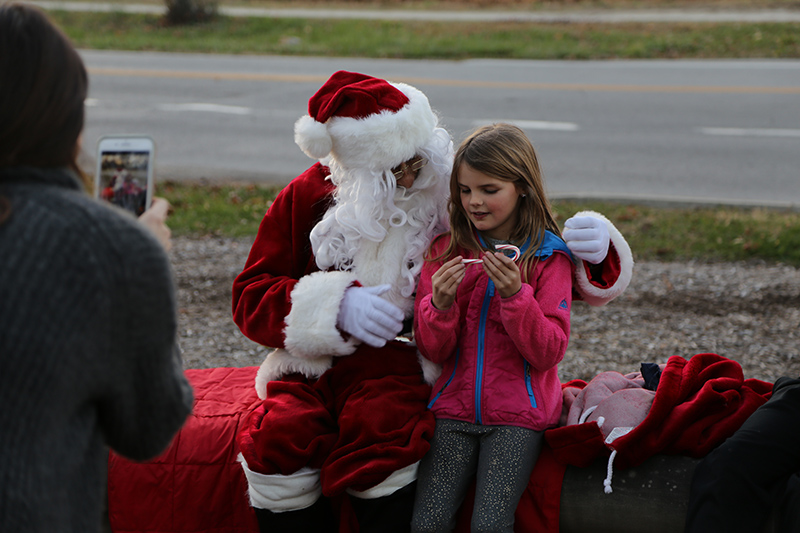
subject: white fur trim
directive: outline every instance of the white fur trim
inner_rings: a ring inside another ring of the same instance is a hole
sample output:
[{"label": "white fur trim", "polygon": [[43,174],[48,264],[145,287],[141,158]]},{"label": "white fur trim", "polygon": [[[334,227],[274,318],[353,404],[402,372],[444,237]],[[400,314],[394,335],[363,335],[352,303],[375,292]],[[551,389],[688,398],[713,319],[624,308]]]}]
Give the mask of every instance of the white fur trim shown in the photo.
[{"label": "white fur trim", "polygon": [[318,378],[332,366],[332,357],[327,356],[311,359],[302,359],[293,356],[283,349],[276,349],[269,353],[258,369],[255,381],[255,387],[259,398],[263,400],[267,398],[267,382],[278,380],[287,374],[300,373],[309,378]]},{"label": "white fur trim", "polygon": [[351,338],[345,341],[336,326],[339,309],[345,290],[355,282],[356,276],[352,272],[327,271],[313,273],[301,278],[290,294],[292,307],[286,319],[285,338],[284,348],[293,356],[308,359],[315,359],[322,357],[349,355],[355,351],[358,341]]},{"label": "white fur trim", "polygon": [[426,384],[433,386],[441,375],[442,369],[441,365],[434,363],[426,358],[417,350],[417,356],[420,366],[422,367],[424,380]]},{"label": "white fur trim", "polygon": [[627,287],[631,281],[634,263],[633,256],[629,245],[617,228],[602,214],[592,211],[581,211],[574,216],[591,216],[605,221],[609,232],[611,242],[616,250],[620,261],[620,275],[614,284],[607,288],[596,287],[590,283],[582,260],[578,260],[576,271],[577,288],[583,300],[591,306],[601,306],[609,302],[621,294]]},{"label": "white fur trim", "polygon": [[426,144],[433,134],[439,119],[432,110],[426,96],[414,87],[401,83],[392,83],[393,86],[402,92],[409,98],[409,102],[397,112],[383,111],[363,118],[341,117],[331,117],[326,124],[328,133],[333,143],[331,153],[344,168],[364,168],[384,170],[395,166],[413,157],[419,148]]},{"label": "white fur trim", "polygon": [[322,493],[319,470],[305,467],[290,475],[265,475],[250,470],[243,456],[239,454],[238,459],[242,466],[248,483],[248,490],[251,506],[256,508],[263,509],[278,513],[308,508],[318,500]]},{"label": "white fur trim", "polygon": [[419,463],[418,462],[394,472],[389,475],[386,480],[371,488],[364,491],[357,491],[350,489],[346,489],[347,493],[357,498],[364,499],[375,499],[390,495],[399,490],[405,487],[417,479]]},{"label": "white fur trim", "polygon": [[297,120],[294,128],[296,144],[301,147],[304,153],[313,159],[323,159],[331,152],[332,146],[332,140],[324,123],[318,122],[309,115],[306,115]]}]

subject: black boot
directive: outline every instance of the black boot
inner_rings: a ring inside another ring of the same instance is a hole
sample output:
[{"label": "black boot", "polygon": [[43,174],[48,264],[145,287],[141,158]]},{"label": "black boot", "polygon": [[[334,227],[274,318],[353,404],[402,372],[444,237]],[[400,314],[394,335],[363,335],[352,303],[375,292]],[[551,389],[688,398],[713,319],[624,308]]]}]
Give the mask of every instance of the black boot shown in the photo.
[{"label": "black boot", "polygon": [[277,513],[264,509],[254,508],[259,526],[260,533],[335,533],[338,529],[334,515],[331,508],[330,502],[327,498],[321,497],[310,507],[302,509]]},{"label": "black boot", "polygon": [[416,487],[416,481],[389,495],[374,499],[364,499],[352,497],[350,499],[353,509],[358,520],[360,533],[406,533],[410,531]]}]

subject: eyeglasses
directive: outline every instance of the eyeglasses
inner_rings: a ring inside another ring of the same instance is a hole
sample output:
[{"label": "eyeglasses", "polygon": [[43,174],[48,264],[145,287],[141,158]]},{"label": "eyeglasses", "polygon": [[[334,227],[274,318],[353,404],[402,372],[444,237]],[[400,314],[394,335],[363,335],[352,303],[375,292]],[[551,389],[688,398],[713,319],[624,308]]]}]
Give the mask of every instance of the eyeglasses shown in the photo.
[{"label": "eyeglasses", "polygon": [[428,162],[428,160],[420,157],[416,157],[409,162],[405,162],[391,170],[392,173],[397,180],[402,179],[407,171],[410,171],[416,175]]}]

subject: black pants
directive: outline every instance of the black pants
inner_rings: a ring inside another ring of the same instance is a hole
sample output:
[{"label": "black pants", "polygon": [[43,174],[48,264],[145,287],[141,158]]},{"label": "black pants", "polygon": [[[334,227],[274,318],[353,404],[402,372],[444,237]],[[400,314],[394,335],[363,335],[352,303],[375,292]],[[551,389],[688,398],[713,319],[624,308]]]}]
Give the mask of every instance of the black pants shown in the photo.
[{"label": "black pants", "polygon": [[770,400],[754,412],[734,435],[725,441],[697,465],[692,482],[685,533],[733,532],[754,533],[761,532],[773,508],[778,509],[776,530],[790,532],[800,531],[800,508],[797,504],[800,496],[800,379],[780,378],[775,384]]}]

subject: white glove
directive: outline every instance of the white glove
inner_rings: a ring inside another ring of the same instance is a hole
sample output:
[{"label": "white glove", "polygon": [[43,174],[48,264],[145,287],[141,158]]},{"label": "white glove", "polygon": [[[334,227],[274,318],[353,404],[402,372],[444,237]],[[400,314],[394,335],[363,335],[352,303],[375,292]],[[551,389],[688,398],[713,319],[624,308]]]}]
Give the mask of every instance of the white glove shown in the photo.
[{"label": "white glove", "polygon": [[565,229],[562,235],[568,247],[574,256],[593,264],[599,264],[605,259],[608,252],[610,240],[608,229],[604,220],[591,216],[575,216],[564,222]]},{"label": "white glove", "polygon": [[390,284],[371,287],[351,287],[346,290],[339,309],[337,320],[337,327],[372,347],[381,347],[398,335],[402,329],[404,314],[400,308],[379,296],[392,289]]}]

